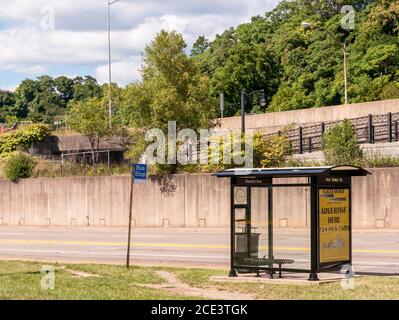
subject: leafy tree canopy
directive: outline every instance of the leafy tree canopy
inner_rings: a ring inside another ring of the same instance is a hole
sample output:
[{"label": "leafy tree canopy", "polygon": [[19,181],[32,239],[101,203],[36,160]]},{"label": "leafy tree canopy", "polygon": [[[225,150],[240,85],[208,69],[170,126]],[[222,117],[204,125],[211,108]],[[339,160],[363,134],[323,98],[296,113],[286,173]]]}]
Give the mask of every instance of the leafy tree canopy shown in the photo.
[{"label": "leafy tree canopy", "polygon": [[[349,102],[353,103],[390,98],[399,98],[399,3],[395,0],[294,0],[280,2],[276,8],[262,16],[253,17],[252,21],[227,30],[210,43],[201,36],[194,45],[192,55],[202,72],[210,78],[212,95],[216,97],[223,91],[226,101],[226,116],[234,115],[239,112],[240,90],[251,92],[265,88],[268,105],[264,108],[260,107],[258,97],[254,96],[248,107],[248,112],[281,111],[340,104],[344,102],[343,50],[339,43],[346,43],[348,51],[349,77]],[[341,21],[344,17],[340,9],[345,5],[352,5],[355,10],[355,26],[353,30],[346,30],[341,27]],[[311,23],[312,28],[306,31],[300,24],[305,21]]]},{"label": "leafy tree canopy", "polygon": [[83,78],[77,77],[73,79],[63,76],[55,78],[46,75],[41,76],[34,80],[29,79],[23,80],[14,93],[4,96],[0,100],[0,117],[3,122],[9,122],[6,117],[14,117],[17,119],[25,119],[37,122],[41,122],[53,124],[55,120],[64,115],[68,104],[72,101],[81,101],[92,98],[98,98],[102,96],[102,90],[100,86],[94,78],[89,76]]}]

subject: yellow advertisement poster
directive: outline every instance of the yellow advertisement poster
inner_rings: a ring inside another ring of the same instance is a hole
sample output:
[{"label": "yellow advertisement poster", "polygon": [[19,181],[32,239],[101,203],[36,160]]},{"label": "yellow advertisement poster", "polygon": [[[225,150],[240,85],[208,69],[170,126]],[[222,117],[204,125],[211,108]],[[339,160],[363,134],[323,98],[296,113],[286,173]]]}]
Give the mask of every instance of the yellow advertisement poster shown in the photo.
[{"label": "yellow advertisement poster", "polygon": [[320,243],[320,263],[348,261],[350,258],[350,224],[349,216],[350,214],[349,189],[319,189],[319,199]]}]

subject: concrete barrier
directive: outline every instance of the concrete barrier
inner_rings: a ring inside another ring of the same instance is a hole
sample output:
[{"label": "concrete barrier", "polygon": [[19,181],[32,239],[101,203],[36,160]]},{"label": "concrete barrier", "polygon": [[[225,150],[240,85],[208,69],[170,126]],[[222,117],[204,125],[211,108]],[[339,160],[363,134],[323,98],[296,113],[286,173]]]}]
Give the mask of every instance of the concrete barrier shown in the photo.
[{"label": "concrete barrier", "polygon": [[[394,113],[399,112],[399,99],[386,100],[362,103],[316,108],[296,110],[292,111],[268,113],[252,115],[246,115],[246,128],[262,131],[267,134],[276,132],[284,128],[289,125],[295,124],[297,126],[309,126],[325,122],[331,122],[368,116],[370,114],[377,115],[386,114],[390,112]],[[241,117],[228,117],[218,120],[222,129],[241,129]]]},{"label": "concrete barrier", "polygon": [[[128,176],[115,176],[113,177],[84,177],[28,179],[15,183],[4,180],[0,180],[0,225],[17,226],[28,226],[117,227],[128,226],[128,200],[130,192],[130,181]],[[218,179],[208,174],[194,174],[192,175],[177,175],[159,180],[153,180],[144,185],[135,185],[133,199],[133,225],[143,227],[225,227],[229,226],[230,202],[229,179]],[[353,178],[353,222],[355,228],[399,228],[399,168],[371,169],[373,175],[365,178]],[[276,227],[309,227],[309,188],[299,188],[274,190],[274,222]],[[253,198],[253,210],[261,224],[266,201],[260,190],[258,197]]]}]

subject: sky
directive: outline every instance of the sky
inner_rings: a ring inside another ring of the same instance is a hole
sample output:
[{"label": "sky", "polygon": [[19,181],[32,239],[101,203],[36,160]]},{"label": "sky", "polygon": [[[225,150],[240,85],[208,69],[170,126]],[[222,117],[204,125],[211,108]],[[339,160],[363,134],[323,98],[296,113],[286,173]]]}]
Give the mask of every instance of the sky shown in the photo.
[{"label": "sky", "polygon": [[[72,77],[77,76],[92,75],[101,83],[108,82],[107,4],[107,0],[0,0],[0,89],[13,90],[22,80],[48,74],[55,77],[62,75]],[[211,40],[226,29],[249,21],[252,16],[261,15],[275,7],[279,0],[121,0],[111,5],[112,73],[112,80],[122,86],[140,78],[140,67],[142,60],[142,53],[145,47],[161,29],[178,31],[183,34],[189,49],[199,36],[204,35]]]}]

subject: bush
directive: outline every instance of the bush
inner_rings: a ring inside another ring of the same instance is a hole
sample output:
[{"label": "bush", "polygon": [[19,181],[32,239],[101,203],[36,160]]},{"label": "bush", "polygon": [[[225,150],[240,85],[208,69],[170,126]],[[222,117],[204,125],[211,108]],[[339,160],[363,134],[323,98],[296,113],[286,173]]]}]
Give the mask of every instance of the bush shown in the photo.
[{"label": "bush", "polygon": [[[279,167],[284,164],[287,156],[291,154],[292,149],[286,136],[283,132],[281,135],[273,135],[266,137],[259,133],[255,133],[253,137],[253,167],[259,168],[272,167]],[[219,143],[215,147],[211,145],[209,152],[208,165],[204,166],[202,171],[212,171],[223,170],[238,167],[240,167],[234,163],[234,159],[230,164],[223,163],[223,153],[224,149],[223,142],[223,138],[218,137],[214,138]],[[239,156],[243,157],[245,154],[245,144],[250,142],[243,139],[245,138],[241,138],[241,148]],[[219,156],[219,164],[212,164],[212,151]],[[237,141],[237,136],[231,134],[230,139],[230,143],[234,144]],[[232,157],[237,156],[231,149]],[[238,139],[240,139],[239,134]]]},{"label": "bush", "polygon": [[35,144],[44,140],[44,138],[48,136],[51,132],[50,128],[46,125],[40,124],[29,124],[31,125],[27,125],[20,128],[15,132],[15,136],[18,142],[18,146],[25,147],[23,148],[28,148]]},{"label": "bush", "polygon": [[259,147],[254,142],[254,153],[255,155],[255,150],[259,150],[263,153],[261,153],[260,167],[267,168],[279,167],[285,164],[287,156],[292,155],[292,149],[290,144],[285,134],[269,136],[265,138],[262,137],[261,144]]},{"label": "bush", "polygon": [[48,126],[41,124],[30,124],[22,127],[11,133],[7,133],[0,135],[0,154],[16,151],[18,147],[28,148],[37,143],[41,141],[50,134],[50,130]]},{"label": "bush", "polygon": [[342,123],[335,126],[330,129],[324,134],[323,139],[323,150],[325,157],[326,163],[329,165],[356,165],[360,163],[363,157],[363,154],[358,142],[356,131],[354,127],[350,121],[346,119]]},{"label": "bush", "polygon": [[22,178],[30,178],[32,175],[37,163],[34,158],[26,154],[20,153],[11,156],[6,160],[5,167],[5,174],[6,178],[14,182]]},{"label": "bush", "polygon": [[371,168],[378,168],[395,167],[399,167],[399,158],[397,157],[390,156],[386,156],[379,154],[372,154],[370,155],[366,155],[363,160],[362,162],[362,166],[364,167]]}]

